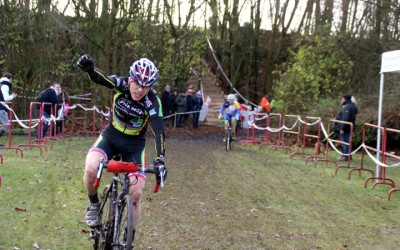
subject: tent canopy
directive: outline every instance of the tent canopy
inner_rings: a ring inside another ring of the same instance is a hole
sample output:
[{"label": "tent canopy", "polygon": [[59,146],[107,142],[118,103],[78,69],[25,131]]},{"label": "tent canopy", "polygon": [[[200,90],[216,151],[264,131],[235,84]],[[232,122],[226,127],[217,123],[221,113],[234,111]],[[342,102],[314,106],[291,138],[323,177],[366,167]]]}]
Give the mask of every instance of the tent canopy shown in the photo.
[{"label": "tent canopy", "polygon": [[396,51],[392,51],[386,52],[382,54],[381,73],[385,73],[390,72],[400,73],[400,50],[394,50]]}]

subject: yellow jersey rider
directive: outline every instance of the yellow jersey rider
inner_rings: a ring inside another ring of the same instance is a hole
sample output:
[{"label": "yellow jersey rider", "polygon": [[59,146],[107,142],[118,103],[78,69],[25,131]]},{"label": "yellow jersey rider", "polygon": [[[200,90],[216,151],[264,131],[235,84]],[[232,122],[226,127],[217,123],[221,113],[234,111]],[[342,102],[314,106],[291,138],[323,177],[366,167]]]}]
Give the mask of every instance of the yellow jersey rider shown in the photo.
[{"label": "yellow jersey rider", "polygon": [[229,94],[227,97],[227,101],[225,101],[220,111],[220,113],[218,118],[221,119],[223,115],[224,110],[225,112],[225,117],[224,115],[225,125],[225,130],[227,130],[228,126],[228,122],[230,119],[233,133],[233,139],[235,139],[236,133],[236,122],[239,118],[240,112],[240,107],[239,103],[235,101],[236,99],[234,94]]}]

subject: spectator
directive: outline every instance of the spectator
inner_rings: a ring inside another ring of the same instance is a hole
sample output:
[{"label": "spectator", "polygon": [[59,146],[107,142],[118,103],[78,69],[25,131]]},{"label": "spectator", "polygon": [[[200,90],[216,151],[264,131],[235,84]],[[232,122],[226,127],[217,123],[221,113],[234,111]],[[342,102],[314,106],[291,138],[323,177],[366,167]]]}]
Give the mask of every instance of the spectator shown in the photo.
[{"label": "spectator", "polygon": [[187,101],[184,90],[181,90],[179,95],[177,96],[175,101],[176,107],[176,112],[178,113],[177,117],[176,126],[179,128],[183,127],[182,126],[182,121],[184,116],[185,115],[180,113],[184,113],[186,111]]},{"label": "spectator", "polygon": [[266,113],[268,113],[269,114],[271,110],[270,109],[270,97],[267,95],[266,95],[262,98],[261,102],[260,107],[261,105],[261,112]]},{"label": "spectator", "polygon": [[[349,94],[344,94],[341,99],[342,105],[342,107],[335,119],[336,120],[350,122],[353,124],[353,131],[355,128],[355,123],[357,111],[357,107],[355,105],[351,100],[352,96]],[[342,142],[346,142],[349,143],[350,139],[350,126],[346,124],[336,123],[335,122],[333,129],[335,131],[340,133],[340,138]],[[349,146],[347,145],[343,145],[343,152],[342,156],[337,160],[341,161],[348,161],[349,151]]]},{"label": "spectator", "polygon": [[168,106],[170,91],[170,86],[168,85],[166,85],[165,89],[162,94],[161,99],[162,109],[163,113],[163,117],[165,117],[169,115],[169,106]]},{"label": "spectator", "polygon": [[[58,134],[63,132],[63,122],[65,126],[66,121],[66,117],[69,111],[69,106],[70,101],[69,96],[66,92],[67,91],[62,90],[61,95],[59,95],[59,97],[62,101],[63,106],[58,110],[58,115],[57,120],[59,120],[59,121],[56,122],[56,133]],[[62,121],[59,119],[64,119],[64,121]]]},{"label": "spectator", "polygon": [[193,128],[194,128],[198,129],[198,125],[200,113],[200,111],[202,107],[203,103],[203,98],[202,100],[200,89],[197,93],[196,91],[195,97],[193,97],[192,102],[192,110],[195,111],[199,111],[194,113],[193,114]]},{"label": "spectator", "polygon": [[[3,102],[7,102],[12,100],[18,95],[14,93],[11,94],[9,93],[12,88],[12,74],[8,73],[4,73],[1,79],[0,80],[0,101]],[[5,106],[1,105],[0,106],[0,125],[10,124],[9,120],[8,111],[8,110]],[[0,137],[4,134],[7,129],[6,125],[5,127],[0,127]],[[0,146],[5,146],[4,144],[0,143]]]},{"label": "spectator", "polygon": [[[56,104],[61,104],[62,100],[58,97],[60,94],[62,90],[61,89],[61,84],[57,82],[54,82],[51,87],[41,92],[39,96],[36,99],[37,102],[47,103],[51,103],[54,105],[44,105],[43,112],[43,116],[47,118],[48,120],[52,114],[51,112],[53,107],[53,112],[54,112]],[[49,122],[43,122],[43,131],[42,136],[41,134],[39,138],[39,130],[38,128],[37,134],[37,138],[39,139],[45,137],[47,130],[50,126]],[[42,105],[37,105],[36,109],[36,113],[39,117],[39,119],[41,119],[40,114],[40,106]]]},{"label": "spectator", "polygon": [[[192,94],[193,93],[192,89],[190,89],[187,91],[186,98],[186,113],[193,111],[192,102],[193,97]],[[184,119],[185,127],[189,127],[189,114],[185,114],[184,117]]]},{"label": "spectator", "polygon": [[[173,92],[169,97],[168,103],[169,111],[169,112],[171,115],[175,113],[176,111],[176,105],[175,101],[178,94],[178,92],[175,88],[175,90],[173,90]],[[174,123],[175,117],[173,117],[174,119],[170,119],[171,121],[171,125],[173,128],[174,124]]]}]

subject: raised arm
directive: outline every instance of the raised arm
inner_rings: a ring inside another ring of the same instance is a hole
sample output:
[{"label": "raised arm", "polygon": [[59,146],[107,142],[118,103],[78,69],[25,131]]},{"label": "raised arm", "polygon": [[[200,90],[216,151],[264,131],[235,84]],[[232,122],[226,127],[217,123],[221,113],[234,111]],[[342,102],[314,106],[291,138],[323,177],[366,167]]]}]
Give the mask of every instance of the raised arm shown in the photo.
[{"label": "raised arm", "polygon": [[104,86],[108,88],[112,89],[117,86],[118,86],[118,79],[119,78],[106,76],[103,71],[97,68],[95,68],[95,64],[93,59],[88,55],[82,55],[78,60],[76,64],[76,65],[84,71],[88,73],[92,81],[96,83]]}]

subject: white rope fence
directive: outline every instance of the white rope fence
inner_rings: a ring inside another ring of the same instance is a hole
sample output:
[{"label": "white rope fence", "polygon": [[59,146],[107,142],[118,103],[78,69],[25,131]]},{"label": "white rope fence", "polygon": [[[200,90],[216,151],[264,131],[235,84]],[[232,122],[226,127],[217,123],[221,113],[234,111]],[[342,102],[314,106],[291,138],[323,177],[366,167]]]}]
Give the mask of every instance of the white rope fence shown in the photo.
[{"label": "white rope fence", "polygon": [[[15,118],[16,119],[11,122],[16,122],[22,127],[26,129],[33,128],[34,128],[38,125],[41,120],[43,121],[57,123],[55,122],[63,119],[61,118],[57,118],[53,115],[50,116],[50,118],[43,116],[39,119],[33,119],[30,121],[35,123],[30,127],[24,124],[23,122],[28,122],[31,120],[20,120],[14,110],[9,107],[6,102],[0,102],[0,104],[4,106],[7,110],[12,112]],[[102,111],[101,111],[95,106],[92,108],[86,108],[80,104],[77,104],[70,107],[65,107],[67,106],[63,105],[63,109],[74,109],[78,107],[79,107],[86,111],[91,111],[95,110],[97,113],[101,113],[103,116],[107,116],[111,115],[109,110],[106,114]]]},{"label": "white rope fence", "polygon": [[[318,120],[312,123],[307,123],[300,118],[299,117],[291,128],[284,126],[276,129],[272,129],[269,127],[265,127],[265,128],[257,126],[254,122],[249,121],[248,123],[249,127],[253,127],[259,130],[267,130],[271,132],[279,132],[283,130],[287,130],[289,131],[294,129],[299,121],[303,124],[307,124],[307,126],[311,126],[316,125],[321,122],[321,128],[324,134],[325,138],[329,138],[329,137],[323,124],[322,121]],[[375,157],[369,151],[365,144],[363,143],[355,150],[353,151],[349,154],[344,154],[339,150],[337,148],[332,142],[332,141],[328,140],[328,141],[330,145],[337,153],[341,155],[348,156],[352,155],[359,151],[361,148],[365,148],[364,149],[367,154],[374,162],[376,164],[383,167],[398,167],[400,166],[400,162],[390,165],[388,165],[380,161]],[[258,120],[266,119],[264,118],[264,116],[263,118]]]}]

